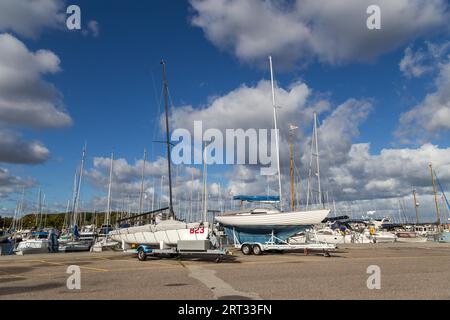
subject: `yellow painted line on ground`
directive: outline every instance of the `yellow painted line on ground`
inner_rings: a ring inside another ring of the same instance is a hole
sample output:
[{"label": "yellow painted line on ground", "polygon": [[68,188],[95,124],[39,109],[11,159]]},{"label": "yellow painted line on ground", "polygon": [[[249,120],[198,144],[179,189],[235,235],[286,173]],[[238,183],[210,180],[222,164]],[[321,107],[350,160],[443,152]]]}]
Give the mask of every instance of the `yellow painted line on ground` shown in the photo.
[{"label": "yellow painted line on ground", "polygon": [[[166,270],[171,269],[178,269],[182,267],[174,265],[169,266],[153,265],[149,265],[145,267],[131,268],[125,268],[113,269],[102,271],[106,273],[125,272],[141,271],[150,270],[157,270],[162,269]],[[63,278],[67,276],[65,273],[58,272],[44,273],[31,273],[28,277],[9,274],[3,271],[0,271],[6,274],[4,277],[13,277],[20,278],[25,280],[38,277],[41,278],[49,278],[49,277],[53,279],[57,277]],[[98,273],[98,271],[94,271],[90,272],[86,271],[82,274],[91,274]],[[95,269],[94,267],[90,269]]]},{"label": "yellow painted line on ground", "polygon": [[[81,268],[79,269],[84,269],[96,271],[101,272],[105,272],[109,271],[108,269],[96,268],[82,266],[78,266]],[[51,262],[44,260],[38,260],[39,262],[44,263],[55,265],[63,266],[67,266],[67,264],[59,263],[55,262]]]},{"label": "yellow painted line on ground", "polygon": [[162,267],[158,267],[152,266],[154,267],[142,267],[130,269],[128,268],[115,269],[108,271],[111,272],[127,272],[140,271],[149,270],[162,269],[166,270],[167,269],[181,269],[181,267],[179,266]]},{"label": "yellow painted line on ground", "polygon": [[[2,270],[0,270],[0,272],[4,273],[6,277],[20,278],[25,279],[27,278],[24,276],[20,276],[9,273]],[[1,275],[0,276],[4,277],[5,276]]]}]

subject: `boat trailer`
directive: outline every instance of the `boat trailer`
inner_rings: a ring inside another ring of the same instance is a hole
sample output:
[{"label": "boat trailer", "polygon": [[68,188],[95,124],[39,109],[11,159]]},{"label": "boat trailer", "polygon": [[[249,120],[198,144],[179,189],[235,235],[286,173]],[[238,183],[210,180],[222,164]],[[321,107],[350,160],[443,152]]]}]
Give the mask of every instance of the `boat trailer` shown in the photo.
[{"label": "boat trailer", "polygon": [[274,251],[283,252],[303,250],[305,255],[307,255],[311,252],[320,252],[326,257],[330,257],[330,252],[336,250],[336,245],[319,242],[312,243],[296,244],[292,244],[280,239],[276,237],[273,230],[270,239],[266,243],[254,242],[244,242],[241,245],[233,227],[233,235],[234,247],[240,250],[245,255],[261,255],[268,251]]},{"label": "boat trailer", "polygon": [[186,256],[216,256],[214,261],[217,263],[221,262],[222,258],[225,256],[230,256],[233,254],[229,251],[224,249],[215,249],[211,248],[211,242],[208,240],[195,240],[183,241],[179,240],[176,247],[165,247],[164,243],[161,243],[159,249],[154,249],[147,245],[140,244],[137,249],[132,251],[133,253],[137,253],[138,261],[145,261],[148,256],[159,257],[167,257],[172,258]]}]

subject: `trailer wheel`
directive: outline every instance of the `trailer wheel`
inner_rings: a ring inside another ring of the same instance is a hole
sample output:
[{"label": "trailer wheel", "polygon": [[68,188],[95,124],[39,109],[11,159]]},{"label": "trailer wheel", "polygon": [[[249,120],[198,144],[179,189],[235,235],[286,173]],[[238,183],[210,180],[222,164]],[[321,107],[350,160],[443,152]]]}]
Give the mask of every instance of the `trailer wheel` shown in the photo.
[{"label": "trailer wheel", "polygon": [[256,255],[262,255],[262,253],[263,253],[261,248],[260,245],[256,244],[255,244],[252,249],[253,249],[253,253]]},{"label": "trailer wheel", "polygon": [[146,261],[147,257],[146,252],[145,254],[144,248],[139,248],[138,251],[138,260],[141,261]]},{"label": "trailer wheel", "polygon": [[248,244],[244,244],[243,246],[242,244],[241,250],[244,255],[251,255],[252,253],[252,247]]}]

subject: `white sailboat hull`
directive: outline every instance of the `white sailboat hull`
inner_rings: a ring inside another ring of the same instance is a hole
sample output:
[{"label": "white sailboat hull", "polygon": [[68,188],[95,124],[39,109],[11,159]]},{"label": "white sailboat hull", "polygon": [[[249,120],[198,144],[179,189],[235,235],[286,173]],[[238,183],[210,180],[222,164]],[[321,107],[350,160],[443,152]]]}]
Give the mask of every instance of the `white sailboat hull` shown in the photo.
[{"label": "white sailboat hull", "polygon": [[284,227],[308,225],[313,225],[321,223],[331,211],[327,209],[322,210],[301,211],[295,212],[284,212],[262,213],[247,213],[231,215],[217,216],[216,220],[220,223],[225,226],[253,228],[280,227]]},{"label": "white sailboat hull", "polygon": [[120,243],[124,242],[128,244],[160,245],[161,242],[169,246],[175,246],[181,240],[207,240],[210,230],[208,225],[203,226],[198,223],[194,223],[188,224],[180,222],[172,224],[173,226],[168,225],[162,228],[158,225],[147,225],[127,228],[111,231],[111,239]]}]

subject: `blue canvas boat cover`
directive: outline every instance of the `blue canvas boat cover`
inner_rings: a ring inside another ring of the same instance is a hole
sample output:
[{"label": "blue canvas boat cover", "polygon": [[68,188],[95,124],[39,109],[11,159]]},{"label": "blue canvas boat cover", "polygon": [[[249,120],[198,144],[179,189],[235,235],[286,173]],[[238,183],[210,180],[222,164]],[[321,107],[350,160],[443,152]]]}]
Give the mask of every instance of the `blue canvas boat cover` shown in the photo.
[{"label": "blue canvas boat cover", "polygon": [[251,202],[278,202],[280,201],[280,197],[278,196],[247,196],[237,195],[239,196],[234,196],[233,199],[236,200]]}]

